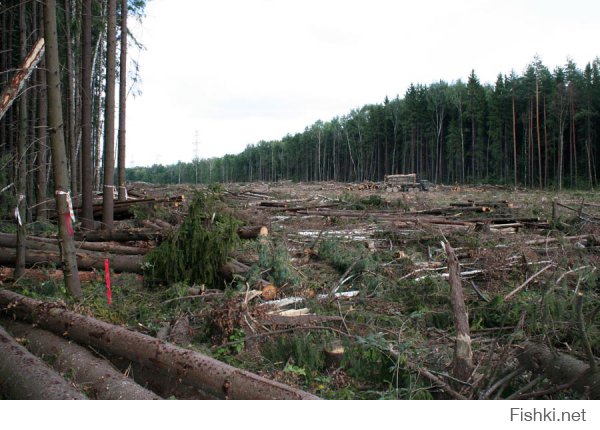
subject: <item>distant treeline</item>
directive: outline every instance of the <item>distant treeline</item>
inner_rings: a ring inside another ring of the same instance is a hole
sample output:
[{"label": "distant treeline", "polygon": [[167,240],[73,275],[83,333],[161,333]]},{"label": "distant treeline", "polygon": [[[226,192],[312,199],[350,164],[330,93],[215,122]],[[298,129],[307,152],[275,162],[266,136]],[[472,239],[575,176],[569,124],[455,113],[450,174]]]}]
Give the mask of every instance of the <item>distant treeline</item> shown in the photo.
[{"label": "distant treeline", "polygon": [[167,166],[138,167],[127,170],[127,179],[163,183],[197,183],[293,180],[298,181],[380,181],[385,174],[412,173],[436,183],[492,182],[535,187],[588,187],[597,185],[597,171],[600,166],[599,136],[600,128],[600,59],[596,58],[582,70],[572,61],[551,71],[536,58],[520,76],[513,72],[509,75],[499,75],[494,85],[482,85],[473,70],[466,83],[459,81],[449,84],[442,81],[428,85],[411,84],[402,98],[386,99],[382,103],[366,105],[327,122],[318,121],[299,133],[274,141],[264,141],[249,146],[240,154]]}]

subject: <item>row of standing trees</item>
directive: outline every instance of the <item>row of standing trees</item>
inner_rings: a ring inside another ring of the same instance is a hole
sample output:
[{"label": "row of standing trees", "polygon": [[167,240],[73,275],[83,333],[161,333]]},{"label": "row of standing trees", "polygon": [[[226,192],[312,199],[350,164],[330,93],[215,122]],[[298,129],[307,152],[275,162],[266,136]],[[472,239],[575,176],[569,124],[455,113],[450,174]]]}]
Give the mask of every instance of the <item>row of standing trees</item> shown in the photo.
[{"label": "row of standing trees", "polygon": [[402,98],[385,99],[383,103],[366,105],[327,122],[318,121],[299,133],[277,140],[250,145],[240,154],[167,166],[128,169],[128,177],[132,180],[158,180],[163,182],[274,181],[285,179],[304,181],[334,180],[345,181],[381,180],[386,173],[415,173],[436,183],[492,182],[537,187],[595,187],[600,159],[598,140],[600,129],[600,60],[596,59],[581,70],[572,60],[551,71],[536,57],[522,74],[498,75],[495,84],[482,84],[473,70],[465,83],[460,80],[450,84],[442,81],[428,85],[410,85]]},{"label": "row of standing trees", "polygon": [[[0,118],[0,204],[5,214],[15,206],[18,220],[16,278],[23,273],[25,262],[25,224],[33,219],[44,220],[48,217],[49,198],[56,198],[64,270],[67,287],[76,298],[81,295],[73,245],[70,213],[71,195],[80,195],[81,217],[84,228],[94,228],[92,203],[94,189],[103,189],[104,206],[103,225],[110,229],[113,224],[113,194],[114,190],[116,85],[119,81],[118,172],[119,198],[125,199],[125,114],[127,89],[127,50],[128,42],[127,15],[142,16],[146,2],[138,0],[20,0],[0,2],[0,88],[8,95],[15,82],[13,77],[22,72],[23,62],[33,46],[45,46],[45,53],[34,72],[17,94],[14,105],[6,108]],[[117,58],[117,44],[120,40],[120,54]]]}]

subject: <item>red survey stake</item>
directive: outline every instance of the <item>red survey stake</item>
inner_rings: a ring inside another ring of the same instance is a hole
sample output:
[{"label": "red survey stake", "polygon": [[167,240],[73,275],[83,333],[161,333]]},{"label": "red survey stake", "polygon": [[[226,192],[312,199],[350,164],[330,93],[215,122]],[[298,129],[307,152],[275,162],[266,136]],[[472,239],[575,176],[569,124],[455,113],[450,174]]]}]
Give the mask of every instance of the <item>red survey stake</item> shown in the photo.
[{"label": "red survey stake", "polygon": [[112,296],[110,278],[109,264],[109,260],[105,258],[104,264],[105,262],[105,271],[106,289],[108,304],[111,305],[112,303]]}]

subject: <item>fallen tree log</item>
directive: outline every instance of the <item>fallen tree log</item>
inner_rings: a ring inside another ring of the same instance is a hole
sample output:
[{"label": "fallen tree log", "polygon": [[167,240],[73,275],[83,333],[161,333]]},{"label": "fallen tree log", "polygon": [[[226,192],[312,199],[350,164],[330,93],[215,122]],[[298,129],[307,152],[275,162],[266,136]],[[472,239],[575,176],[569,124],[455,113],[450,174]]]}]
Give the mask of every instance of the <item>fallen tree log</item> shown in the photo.
[{"label": "fallen tree log", "polygon": [[588,364],[567,354],[559,352],[553,351],[547,346],[533,342],[527,342],[522,346],[522,350],[517,354],[517,358],[521,366],[530,371],[543,374],[552,382],[558,385],[567,385],[572,389],[581,394],[588,394],[589,399],[600,399],[600,371],[592,372]]},{"label": "fallen tree log", "polygon": [[[114,201],[114,213],[118,219],[122,219],[134,216],[133,208],[136,206],[150,206],[156,204],[170,204],[177,205],[185,200],[184,195],[179,196],[163,198],[153,198],[137,199],[122,201]],[[93,204],[93,214],[95,218],[100,218],[103,210],[103,203]]]},{"label": "fallen tree log", "polygon": [[242,239],[255,239],[259,237],[264,237],[268,236],[269,232],[267,226],[245,226],[247,227],[242,227],[238,229],[238,236]]},{"label": "fallen tree log", "polygon": [[[62,270],[58,269],[50,269],[28,268],[20,279],[29,280],[38,282],[53,281],[57,283],[64,281],[64,274]],[[97,282],[104,282],[105,277],[103,273],[99,271],[85,271],[79,270],[80,282],[84,283]],[[14,279],[13,274],[14,270],[12,268],[0,267],[0,282],[9,279]],[[113,274],[112,277],[114,281],[119,278],[120,274]],[[139,282],[142,282],[142,278],[139,274],[137,277]]]},{"label": "fallen tree log", "polygon": [[[220,272],[221,276],[228,280],[232,280],[237,276],[245,276],[251,269],[250,267],[234,259],[230,259],[221,267]],[[277,295],[277,287],[270,282],[263,279],[258,279],[253,285],[253,287],[261,290],[262,291],[268,291],[267,295],[272,299]]]},{"label": "fallen tree log", "polygon": [[[125,255],[115,256],[108,254],[104,254],[78,251],[76,255],[78,268],[82,270],[90,270],[95,269],[100,270],[104,270],[104,260],[108,258],[111,269],[116,272],[141,273],[143,260],[142,256],[136,255]],[[61,265],[60,253],[56,251],[26,250],[26,265],[28,266],[44,264]],[[9,265],[14,266],[16,259],[16,250],[4,247],[0,247],[0,264]]]},{"label": "fallen tree log", "polygon": [[85,399],[84,395],[72,387],[69,383],[42,361],[27,351],[24,347],[19,344],[0,326],[0,391],[12,400],[53,400],[76,399]]},{"label": "fallen tree log", "polygon": [[161,371],[190,385],[197,387],[211,395],[228,399],[319,399],[314,395],[233,367],[205,355],[169,344],[152,337],[72,312],[56,304],[43,302],[25,297],[7,290],[0,290],[0,307],[8,314],[35,323],[40,327],[68,337],[80,343],[89,345],[115,355],[121,356]]},{"label": "fallen tree log", "polygon": [[427,210],[417,211],[413,212],[416,214],[437,215],[445,215],[454,213],[459,212],[480,212],[484,213],[491,212],[492,208],[485,206],[461,207],[454,207],[450,207],[431,209]]},{"label": "fallen tree log", "polygon": [[83,231],[76,231],[74,236],[76,241],[99,242],[121,242],[144,241],[153,241],[162,239],[163,235],[161,232],[154,229],[126,229],[121,230],[105,230]]},{"label": "fallen tree log", "polygon": [[83,347],[68,341],[50,332],[34,328],[29,325],[12,321],[2,321],[3,325],[14,335],[28,340],[27,349],[39,357],[53,357],[52,367],[60,373],[69,373],[74,382],[93,398],[104,400],[160,400],[159,396],[135,383],[132,379],[125,376],[118,371],[107,361],[99,358]]},{"label": "fallen tree log", "polygon": [[110,356],[108,358],[114,366],[122,372],[128,372],[137,384],[141,386],[146,387],[166,399],[174,398],[184,400],[219,400],[219,398],[214,396],[209,395],[196,387],[183,383],[176,378],[158,371],[154,368],[144,366],[134,361],[122,357]]},{"label": "fallen tree log", "polygon": [[[76,250],[80,250],[98,252],[110,252],[111,254],[134,255],[142,255],[148,252],[149,248],[126,246],[110,242],[92,242],[76,241],[75,246]],[[58,251],[60,246],[57,238],[47,238],[31,236],[27,236],[26,241],[26,248],[29,249],[41,250]],[[5,247],[16,248],[16,234],[0,233],[0,247]]]}]

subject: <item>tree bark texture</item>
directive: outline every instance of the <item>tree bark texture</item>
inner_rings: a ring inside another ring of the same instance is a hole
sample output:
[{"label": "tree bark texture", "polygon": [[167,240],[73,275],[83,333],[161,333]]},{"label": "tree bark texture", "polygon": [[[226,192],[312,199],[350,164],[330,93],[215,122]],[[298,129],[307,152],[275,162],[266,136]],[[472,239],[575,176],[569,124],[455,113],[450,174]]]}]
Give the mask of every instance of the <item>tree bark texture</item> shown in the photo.
[{"label": "tree bark texture", "polygon": [[127,192],[125,183],[126,179],[125,175],[126,161],[126,114],[127,92],[127,31],[128,0],[121,0],[121,33],[120,56],[119,98],[119,115],[118,138],[118,200],[123,201],[127,200]]},{"label": "tree bark texture", "polygon": [[81,88],[81,110],[82,122],[81,126],[82,140],[81,154],[82,166],[82,210],[81,217],[84,229],[94,229],[93,214],[93,177],[92,154],[92,105],[93,101],[92,96],[92,0],[84,0],[82,12],[82,49]]},{"label": "tree bark texture", "polygon": [[[141,273],[142,269],[143,257],[136,255],[114,255],[80,251],[74,254],[76,264],[83,270],[104,270],[104,261],[107,257],[109,260],[110,269],[116,272]],[[45,264],[59,264],[61,261],[61,256],[59,252],[51,250],[35,250],[29,249],[26,253],[26,266]],[[0,247],[0,264],[14,265],[16,257],[15,249]]]},{"label": "tree bark texture", "polygon": [[132,376],[137,383],[142,386],[147,387],[165,399],[170,398],[175,398],[181,400],[219,400],[219,397],[212,396],[201,390],[196,387],[183,383],[180,380],[162,372],[157,372],[155,368],[143,366],[137,362],[126,359],[122,357],[109,356],[110,360],[121,372],[130,371]]},{"label": "tree bark texture", "polygon": [[54,172],[55,195],[61,245],[61,257],[65,279],[65,285],[69,293],[77,299],[82,299],[82,294],[79,279],[74,244],[70,232],[72,231],[70,213],[67,200],[69,183],[66,152],[65,148],[60,83],[56,13],[56,0],[47,0],[44,15],[46,35],[46,64],[47,70],[46,75],[48,87],[48,122],[51,139],[53,172]]},{"label": "tree bark texture", "polygon": [[0,391],[12,400],[53,400],[76,399],[85,399],[84,395],[76,390],[63,378],[38,358],[27,351],[24,347],[19,344],[0,326]]},{"label": "tree bark texture", "polygon": [[120,242],[143,241],[150,241],[160,239],[162,238],[162,233],[153,229],[128,229],[118,230],[101,230],[81,232],[75,232],[75,239],[82,241],[93,242],[106,242],[111,241]]},{"label": "tree bark texture", "polygon": [[97,357],[85,348],[75,343],[70,342],[50,332],[34,328],[27,324],[8,321],[0,321],[13,335],[28,340],[27,349],[39,357],[52,357],[52,368],[61,373],[69,373],[73,381],[92,398],[103,400],[160,400],[159,396],[135,383],[135,382],[118,371],[106,360]]},{"label": "tree bark texture", "polygon": [[0,290],[0,307],[4,308],[7,314],[33,322],[41,328],[65,335],[69,338],[82,344],[86,344],[112,354],[124,357],[163,372],[188,384],[199,388],[214,396],[227,399],[318,399],[314,395],[233,367],[205,355],[169,344],[152,337],[75,313],[55,304],[42,302],[28,298],[7,290]]},{"label": "tree bark texture", "polygon": [[449,282],[451,289],[451,301],[453,309],[454,319],[456,331],[456,337],[453,367],[453,376],[463,381],[468,381],[473,371],[472,352],[471,346],[470,329],[467,309],[464,300],[464,294],[460,278],[460,265],[452,247],[447,241],[444,245],[448,258]]},{"label": "tree bark texture", "polygon": [[[25,241],[26,231],[25,227],[26,221],[27,195],[26,189],[27,173],[27,156],[26,152],[27,144],[27,127],[28,117],[27,104],[27,93],[23,92],[20,97],[18,108],[19,118],[19,133],[17,151],[17,206],[15,214],[17,217],[17,255],[15,267],[15,276],[18,277],[24,273],[25,267]],[[27,47],[26,2],[20,2],[20,22],[19,26],[20,40],[20,53],[24,62],[26,61]]]},{"label": "tree bark texture", "polygon": [[[108,242],[75,242],[76,251],[86,251],[126,255],[142,255],[148,252],[149,248],[126,246]],[[28,236],[26,244],[29,249],[53,251],[58,253],[59,249],[59,243],[57,239]],[[11,248],[16,246],[16,235],[7,233],[0,233],[0,247],[7,247]]]},{"label": "tree bark texture", "polygon": [[107,19],[107,49],[105,105],[104,155],[104,170],[103,175],[104,179],[103,196],[103,220],[104,226],[108,229],[113,229],[114,217],[113,211],[114,205],[114,178],[115,150],[114,146],[115,140],[115,96],[116,68],[116,29],[117,19],[116,0],[108,0]]},{"label": "tree bark texture", "polygon": [[519,363],[528,370],[539,373],[543,373],[549,380],[558,385],[566,384],[570,384],[570,388],[581,394],[587,393],[590,399],[600,399],[600,371],[592,372],[588,364],[567,354],[554,351],[545,345],[533,342],[526,342],[522,347],[521,351],[517,356]]},{"label": "tree bark texture", "polygon": [[0,95],[0,119],[1,119],[17,97],[31,73],[41,59],[44,53],[44,39],[40,38],[31,50],[29,54],[25,59],[9,84]]},{"label": "tree bark texture", "polygon": [[[48,217],[46,201],[48,184],[46,179],[48,146],[47,143],[48,132],[47,127],[47,91],[45,65],[45,61],[42,55],[36,74],[38,96],[37,99],[37,115],[38,119],[37,128],[37,137],[36,190],[36,198],[37,202],[36,209],[36,219],[39,221],[45,221]],[[44,35],[45,29],[43,15],[43,11],[44,5],[40,3],[36,8],[39,7],[39,34]]]}]

